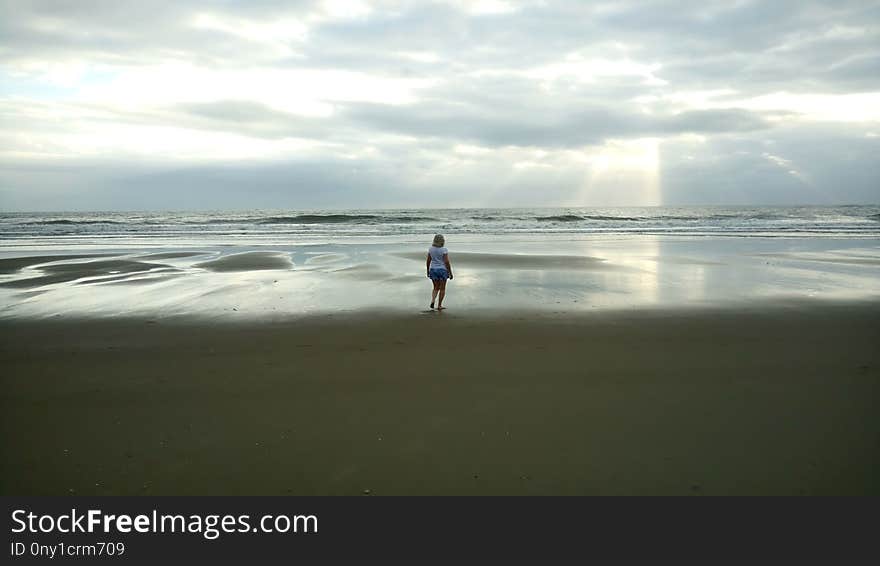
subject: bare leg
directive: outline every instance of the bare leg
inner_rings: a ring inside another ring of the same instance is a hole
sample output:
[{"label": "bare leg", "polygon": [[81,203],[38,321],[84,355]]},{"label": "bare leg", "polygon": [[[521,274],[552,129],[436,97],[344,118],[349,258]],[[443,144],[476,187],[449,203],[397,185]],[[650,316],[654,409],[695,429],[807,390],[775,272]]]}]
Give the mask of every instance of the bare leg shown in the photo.
[{"label": "bare leg", "polygon": [[[433,310],[435,302],[439,289],[439,284],[440,282],[436,280],[432,280],[433,285],[431,302],[429,307]],[[442,299],[441,297],[441,301],[442,303]]]},{"label": "bare leg", "polygon": [[441,305],[446,294],[445,293],[446,282],[447,281],[443,280],[438,282],[439,294],[439,299],[437,305],[437,309],[440,310],[446,308]]}]

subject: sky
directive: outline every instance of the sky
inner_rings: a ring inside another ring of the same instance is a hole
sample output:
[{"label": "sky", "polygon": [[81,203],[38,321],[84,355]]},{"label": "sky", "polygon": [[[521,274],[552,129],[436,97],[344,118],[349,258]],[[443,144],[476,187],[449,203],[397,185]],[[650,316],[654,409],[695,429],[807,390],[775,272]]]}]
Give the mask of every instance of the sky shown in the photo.
[{"label": "sky", "polygon": [[560,1],[450,0],[446,2],[218,0],[0,0],[0,210],[318,209],[322,208],[851,204],[880,202],[880,1]]}]

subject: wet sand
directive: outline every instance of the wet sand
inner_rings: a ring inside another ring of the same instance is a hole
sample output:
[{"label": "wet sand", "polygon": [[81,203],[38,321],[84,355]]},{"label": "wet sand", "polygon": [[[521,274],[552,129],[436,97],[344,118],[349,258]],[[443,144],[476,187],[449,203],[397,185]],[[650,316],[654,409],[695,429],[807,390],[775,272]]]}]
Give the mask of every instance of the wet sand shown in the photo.
[{"label": "wet sand", "polygon": [[0,362],[2,366],[2,494],[802,494],[880,494],[880,304],[757,303],[749,311],[664,309],[560,315],[496,311],[398,315],[365,312],[285,320],[213,324],[200,319],[0,320]]},{"label": "wet sand", "polygon": [[[253,249],[242,246],[98,250],[86,256],[77,247],[66,250],[73,255],[37,255],[36,250],[0,253],[0,286],[0,319],[14,320],[51,318],[57,315],[82,318],[151,317],[255,322],[374,309],[402,314],[427,307],[431,285],[425,275],[425,248],[408,242],[374,243],[347,242],[306,245],[276,245]],[[446,305],[462,310],[487,309],[503,312],[510,308],[563,313],[590,313],[601,310],[739,306],[783,300],[852,301],[880,301],[880,248],[875,240],[739,238],[596,238],[566,241],[525,237],[519,242],[495,242],[477,236],[450,251],[455,276]]]}]

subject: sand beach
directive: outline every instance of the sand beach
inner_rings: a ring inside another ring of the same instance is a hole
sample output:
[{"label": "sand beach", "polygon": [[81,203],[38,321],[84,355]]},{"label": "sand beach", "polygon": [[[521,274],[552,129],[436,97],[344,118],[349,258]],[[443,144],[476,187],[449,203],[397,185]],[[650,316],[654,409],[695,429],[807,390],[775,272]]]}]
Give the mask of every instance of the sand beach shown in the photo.
[{"label": "sand beach", "polygon": [[424,272],[423,238],[414,235],[291,242],[164,242],[159,238],[116,243],[108,239],[7,242],[0,258],[0,404],[3,456],[0,490],[4,495],[167,494],[397,495],[402,494],[683,494],[877,494],[880,490],[880,349],[880,251],[875,237],[704,237],[612,234],[449,235],[447,239],[455,273],[442,314],[427,308],[430,286]]},{"label": "sand beach", "polygon": [[685,310],[571,315],[485,315],[393,316],[382,313],[335,315],[285,322],[208,324],[196,321],[161,322],[154,319],[2,322],[3,494],[877,494],[880,490],[880,423],[876,412],[880,383],[880,308],[876,304],[790,305],[742,311]]}]

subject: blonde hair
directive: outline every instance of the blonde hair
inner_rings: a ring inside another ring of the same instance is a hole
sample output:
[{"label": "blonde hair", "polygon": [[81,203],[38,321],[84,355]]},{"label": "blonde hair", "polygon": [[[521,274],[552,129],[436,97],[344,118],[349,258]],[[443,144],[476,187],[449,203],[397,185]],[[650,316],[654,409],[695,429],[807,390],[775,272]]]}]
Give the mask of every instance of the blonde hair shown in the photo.
[{"label": "blonde hair", "polygon": [[440,234],[436,234],[433,239],[432,245],[436,247],[443,247],[445,244],[445,240],[444,236]]}]

